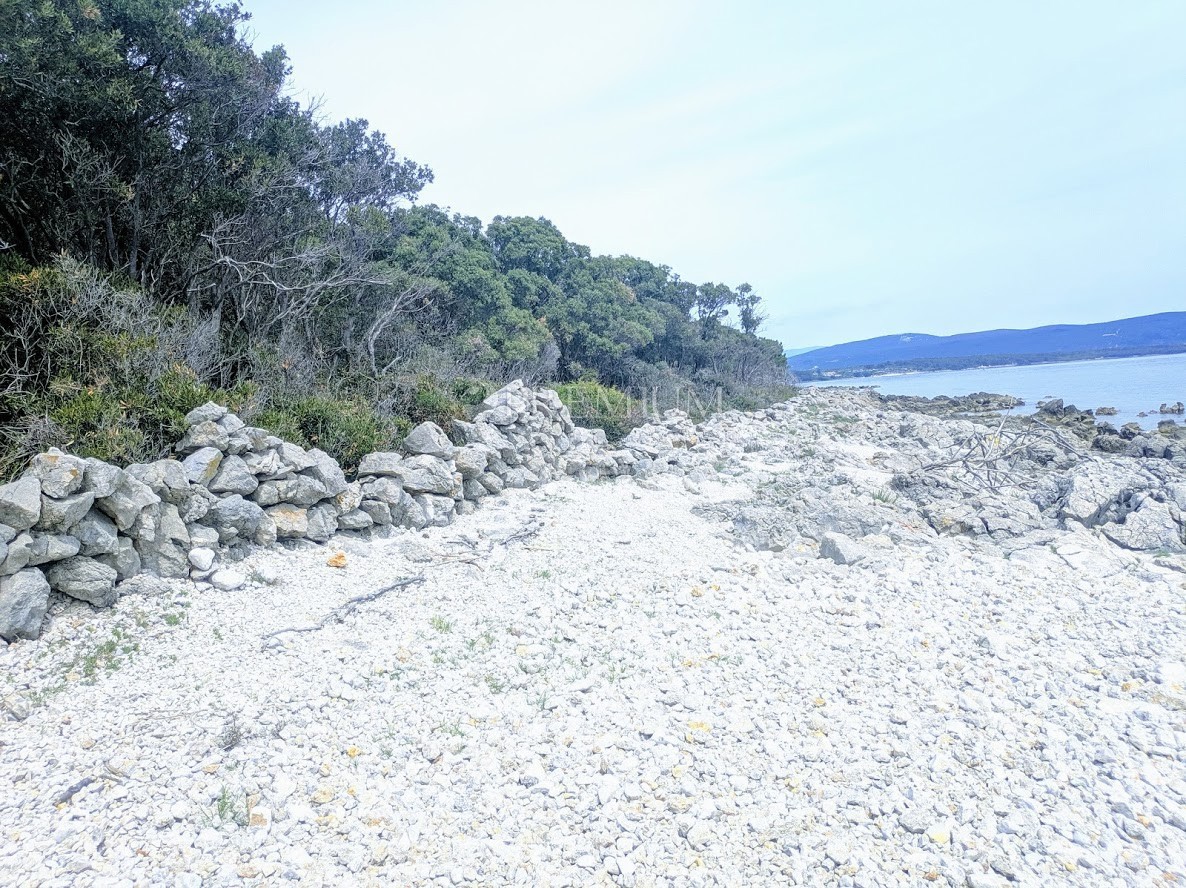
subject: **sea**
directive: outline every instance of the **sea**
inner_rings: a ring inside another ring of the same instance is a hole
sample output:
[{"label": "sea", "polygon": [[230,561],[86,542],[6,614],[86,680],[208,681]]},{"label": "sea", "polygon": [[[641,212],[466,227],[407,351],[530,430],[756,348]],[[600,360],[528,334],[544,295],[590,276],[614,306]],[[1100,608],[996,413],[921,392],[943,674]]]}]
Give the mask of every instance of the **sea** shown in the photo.
[{"label": "sea", "polygon": [[1014,412],[1033,412],[1040,401],[1056,397],[1081,409],[1117,408],[1117,415],[1099,417],[1117,427],[1128,422],[1135,422],[1146,428],[1155,428],[1160,420],[1173,419],[1181,423],[1184,417],[1158,414],[1161,403],[1186,402],[1186,353],[1039,364],[965,369],[961,370],[905,373],[809,383],[813,385],[872,386],[882,393],[932,397],[942,395],[956,396],[984,392],[1014,395],[1026,403]]}]

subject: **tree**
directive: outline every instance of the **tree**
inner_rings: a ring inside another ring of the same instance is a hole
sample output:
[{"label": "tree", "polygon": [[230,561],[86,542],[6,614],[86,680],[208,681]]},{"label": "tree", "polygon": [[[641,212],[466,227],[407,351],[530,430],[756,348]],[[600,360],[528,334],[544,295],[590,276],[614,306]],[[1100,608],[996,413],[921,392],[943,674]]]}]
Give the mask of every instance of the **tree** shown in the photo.
[{"label": "tree", "polygon": [[751,336],[755,335],[762,324],[766,319],[766,315],[757,308],[762,298],[753,293],[751,285],[746,282],[738,286],[736,302],[739,309],[739,320],[742,331],[746,334]]}]

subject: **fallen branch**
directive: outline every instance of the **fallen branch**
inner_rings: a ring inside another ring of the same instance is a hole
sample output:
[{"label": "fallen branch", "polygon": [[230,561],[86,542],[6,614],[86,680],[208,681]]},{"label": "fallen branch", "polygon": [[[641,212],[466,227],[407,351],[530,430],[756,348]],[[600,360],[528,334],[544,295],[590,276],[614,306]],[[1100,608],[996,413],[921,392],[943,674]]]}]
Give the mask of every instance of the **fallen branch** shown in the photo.
[{"label": "fallen branch", "polygon": [[266,647],[268,642],[281,635],[291,633],[295,634],[313,632],[325,628],[330,622],[339,621],[350,614],[362,604],[373,601],[392,591],[425,581],[425,576],[421,575],[402,579],[390,585],[350,599],[332,610],[311,626],[286,628],[269,633],[261,637],[261,644]]}]

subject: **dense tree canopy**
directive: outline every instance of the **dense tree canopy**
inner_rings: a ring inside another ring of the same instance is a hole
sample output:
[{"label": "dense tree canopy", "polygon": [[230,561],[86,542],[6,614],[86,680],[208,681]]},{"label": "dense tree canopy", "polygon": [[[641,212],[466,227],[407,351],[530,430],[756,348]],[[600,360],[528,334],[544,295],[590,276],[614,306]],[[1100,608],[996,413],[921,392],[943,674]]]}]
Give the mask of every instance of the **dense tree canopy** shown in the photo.
[{"label": "dense tree canopy", "polygon": [[[352,385],[380,409],[397,409],[394,390],[412,375],[447,382],[463,376],[498,380],[514,374],[548,380],[593,379],[624,388],[694,383],[735,389],[783,381],[786,366],[778,343],[759,337],[759,299],[748,285],[691,284],[663,266],[630,257],[595,256],[543,218],[497,217],[488,224],[416,202],[432,171],[402,156],[363,119],[329,123],[285,94],[288,60],[280,46],[257,54],[243,35],[247,16],[239,5],[185,0],[0,0],[0,275],[19,276],[67,257],[90,265],[120,287],[135,287],[161,311],[179,311],[211,341],[204,359],[186,359],[203,384],[229,386],[252,379],[268,398],[329,385]],[[20,413],[34,396],[9,366],[0,404],[0,419]],[[19,365],[40,353],[37,335],[5,344],[3,353]],[[737,327],[728,325],[730,307],[738,310]]]}]

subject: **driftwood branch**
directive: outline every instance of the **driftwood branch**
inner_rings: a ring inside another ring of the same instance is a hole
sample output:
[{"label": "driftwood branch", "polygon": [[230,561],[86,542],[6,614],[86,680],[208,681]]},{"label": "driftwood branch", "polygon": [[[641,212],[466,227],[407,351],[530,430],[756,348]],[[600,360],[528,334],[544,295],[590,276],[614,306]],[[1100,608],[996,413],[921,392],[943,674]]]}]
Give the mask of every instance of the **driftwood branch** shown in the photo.
[{"label": "driftwood branch", "polygon": [[285,634],[291,634],[314,632],[324,628],[331,622],[340,621],[354,611],[361,605],[375,600],[392,591],[422,582],[426,579],[424,575],[419,575],[402,579],[392,584],[362,595],[351,598],[329,612],[317,622],[311,625],[302,627],[290,627],[269,633],[261,637],[261,644],[266,647],[269,641]]}]

